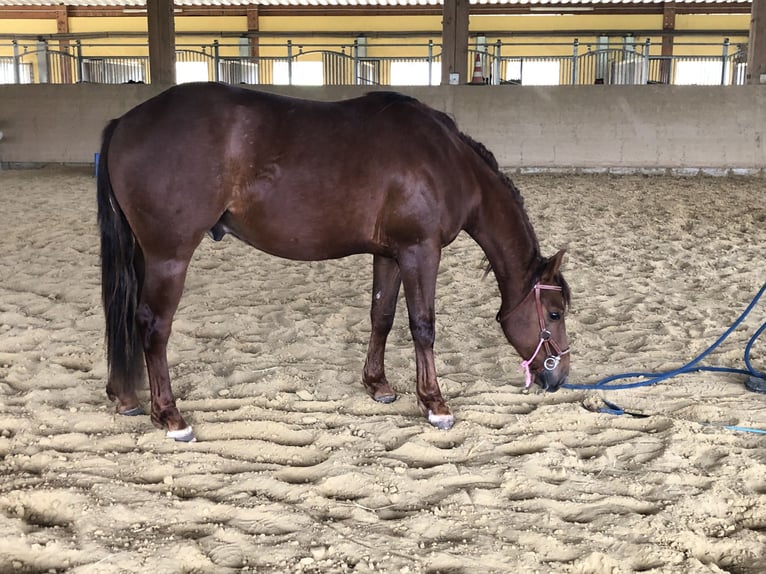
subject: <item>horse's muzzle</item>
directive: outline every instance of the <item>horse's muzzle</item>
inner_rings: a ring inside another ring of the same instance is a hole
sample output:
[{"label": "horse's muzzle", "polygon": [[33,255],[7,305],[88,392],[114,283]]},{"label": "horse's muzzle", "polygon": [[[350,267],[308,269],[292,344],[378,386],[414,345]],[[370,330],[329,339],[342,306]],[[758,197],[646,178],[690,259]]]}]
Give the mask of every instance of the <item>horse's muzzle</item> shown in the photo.
[{"label": "horse's muzzle", "polygon": [[536,374],[535,379],[535,383],[543,390],[547,392],[555,392],[568,382],[568,376],[564,376],[562,377],[558,375],[553,371],[544,370]]}]

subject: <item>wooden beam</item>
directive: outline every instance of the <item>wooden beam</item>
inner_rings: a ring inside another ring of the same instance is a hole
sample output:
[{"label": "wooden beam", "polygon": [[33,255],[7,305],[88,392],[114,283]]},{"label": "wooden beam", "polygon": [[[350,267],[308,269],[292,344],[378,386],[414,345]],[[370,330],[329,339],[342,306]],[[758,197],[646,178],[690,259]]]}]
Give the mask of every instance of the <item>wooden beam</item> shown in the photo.
[{"label": "wooden beam", "polygon": [[171,85],[176,83],[175,64],[175,41],[174,8],[172,0],[147,0],[148,35],[151,83],[159,85]]},{"label": "wooden beam", "polygon": [[45,6],[0,6],[0,19],[55,19],[57,16],[57,11],[55,7]]},{"label": "wooden beam", "polygon": [[250,57],[256,61],[259,57],[260,53],[259,46],[259,39],[257,35],[259,31],[259,9],[258,5],[251,5],[247,7],[247,29],[248,33],[256,33],[256,35],[249,37]]},{"label": "wooden beam", "polygon": [[[60,5],[56,7],[57,34],[67,34],[70,32],[69,27],[69,18],[68,7],[64,5]],[[65,57],[59,57],[60,73],[61,82],[67,84],[73,83],[72,70],[69,59]],[[65,54],[69,54],[70,42],[68,39],[61,39],[59,42],[59,50]]]},{"label": "wooden beam", "polygon": [[[664,14],[664,3],[633,3],[607,4],[584,2],[576,5],[577,12],[571,11],[572,4],[547,5],[535,4],[477,4],[471,7],[471,14],[513,15],[518,14],[562,14],[617,15]],[[278,16],[404,16],[443,15],[443,9],[437,5],[392,6],[298,6],[258,5],[259,17]],[[747,1],[726,3],[697,2],[676,4],[676,14],[750,14],[752,4],[758,4],[756,0],[752,3]],[[0,6],[0,19],[48,19],[56,17],[56,7],[19,5],[15,6]],[[136,16],[135,7],[127,6],[69,6],[69,17],[101,17]],[[188,6],[177,6],[184,16],[246,16],[248,9],[246,5]]]},{"label": "wooden beam", "polygon": [[676,10],[676,1],[664,2],[662,31],[668,34],[663,35],[662,44],[662,56],[673,56],[673,38],[672,34],[675,30]]},{"label": "wooden beam", "polygon": [[673,55],[674,47],[674,39],[673,34],[675,30],[676,10],[677,6],[675,1],[664,2],[663,11],[663,23],[662,27],[663,33],[662,39],[661,56],[668,58],[661,61],[659,82],[666,84],[671,84],[671,75],[672,63],[670,59]]},{"label": "wooden beam", "polygon": [[58,5],[56,9],[57,33],[68,33],[69,31],[68,11],[68,7],[64,5]]},{"label": "wooden beam", "polygon": [[451,75],[456,74],[457,83],[468,83],[467,72],[468,68],[467,59],[467,53],[469,22],[469,0],[444,0],[442,26],[442,35],[441,84],[446,85],[450,83]]},{"label": "wooden beam", "polygon": [[746,80],[747,84],[766,84],[766,6],[763,0],[758,1],[754,0],[752,4],[749,41],[748,50],[748,59]]}]

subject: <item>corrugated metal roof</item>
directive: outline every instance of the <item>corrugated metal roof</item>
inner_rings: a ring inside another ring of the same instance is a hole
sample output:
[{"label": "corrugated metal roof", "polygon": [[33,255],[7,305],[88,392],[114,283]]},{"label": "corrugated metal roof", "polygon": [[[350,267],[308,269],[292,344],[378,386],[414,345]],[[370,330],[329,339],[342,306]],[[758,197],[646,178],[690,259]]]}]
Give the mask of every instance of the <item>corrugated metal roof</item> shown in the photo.
[{"label": "corrugated metal roof", "polygon": [[[175,0],[175,5],[182,6],[232,6],[251,5],[278,6],[431,6],[443,4],[443,0]],[[470,0],[470,4],[492,5],[537,6],[576,6],[580,4],[624,5],[629,4],[661,4],[665,0]],[[0,6],[54,6],[58,5],[77,6],[146,6],[146,0],[0,0]],[[676,0],[677,4],[694,3],[719,4],[741,4],[743,0]]]}]

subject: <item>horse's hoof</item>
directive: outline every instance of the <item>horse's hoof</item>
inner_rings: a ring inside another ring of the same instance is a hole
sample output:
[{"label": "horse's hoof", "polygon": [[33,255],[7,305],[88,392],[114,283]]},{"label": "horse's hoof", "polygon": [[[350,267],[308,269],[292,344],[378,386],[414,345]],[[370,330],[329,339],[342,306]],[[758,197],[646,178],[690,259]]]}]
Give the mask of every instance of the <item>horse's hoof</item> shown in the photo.
[{"label": "horse's hoof", "polygon": [[454,418],[451,414],[445,415],[437,415],[433,413],[429,409],[428,416],[428,420],[430,424],[439,429],[444,430],[449,430],[454,424]]},{"label": "horse's hoof", "polygon": [[196,442],[196,437],[194,436],[192,427],[189,426],[184,429],[177,430],[173,431],[167,431],[166,438],[171,438],[178,442]]},{"label": "horse's hoof", "polygon": [[396,399],[398,395],[392,394],[390,395],[385,395],[374,397],[373,397],[375,401],[380,403],[387,404],[393,403]]},{"label": "horse's hoof", "polygon": [[138,416],[146,414],[142,407],[138,406],[133,408],[120,412],[117,413],[124,416]]}]

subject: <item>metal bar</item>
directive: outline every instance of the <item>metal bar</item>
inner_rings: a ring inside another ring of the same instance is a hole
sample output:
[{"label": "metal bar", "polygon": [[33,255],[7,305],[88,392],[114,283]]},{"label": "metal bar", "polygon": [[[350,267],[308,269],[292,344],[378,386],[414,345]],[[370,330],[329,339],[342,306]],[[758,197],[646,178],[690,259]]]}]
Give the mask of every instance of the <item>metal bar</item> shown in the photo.
[{"label": "metal bar", "polygon": [[430,86],[432,85],[433,71],[433,44],[434,46],[433,40],[429,40],[428,45],[428,56],[427,54],[428,62],[428,85]]},{"label": "metal bar", "polygon": [[213,73],[214,81],[216,82],[220,81],[220,58],[219,45],[218,40],[214,40],[212,49],[213,51],[213,66],[214,68]]},{"label": "metal bar", "polygon": [[[545,28],[534,30],[500,30],[484,29],[482,35],[501,38],[560,38],[605,36],[620,37],[626,32],[622,29],[605,28],[582,28],[567,30],[554,30]],[[631,33],[638,37],[650,36],[655,37],[705,37],[714,38],[728,36],[746,38],[749,34],[749,29],[737,28],[694,28],[668,31],[655,28],[631,29]],[[227,31],[205,32],[206,35],[222,38],[273,38],[296,37],[336,38],[348,35],[348,30],[335,30],[317,31],[293,30],[267,31]],[[22,34],[8,33],[0,33],[0,39],[35,40],[42,37],[51,40],[65,40],[125,37],[145,37],[147,32],[131,31],[116,31],[118,32],[58,33],[41,34],[37,33]],[[378,31],[364,32],[367,38],[441,38],[441,28],[430,30]],[[176,37],[200,37],[200,31],[176,31]]]},{"label": "metal bar", "polygon": [[18,42],[15,40],[12,41],[13,53],[13,76],[14,84],[20,84],[20,62]]},{"label": "metal bar", "polygon": [[84,65],[82,53],[82,45],[80,40],[76,40],[76,59],[77,63],[76,70],[77,74],[76,81],[78,83],[82,82],[84,78],[84,72],[83,67]]},{"label": "metal bar", "polygon": [[643,67],[643,83],[648,85],[649,81],[649,62],[650,44],[650,40],[648,37],[645,42],[644,54]]},{"label": "metal bar", "polygon": [[359,85],[360,71],[359,46],[359,42],[355,39],[353,45],[353,85]]},{"label": "metal bar", "polygon": [[37,40],[36,49],[38,68],[38,83],[49,83],[48,51],[46,42],[43,40]]},{"label": "metal bar", "polygon": [[578,82],[578,51],[579,41],[576,37],[573,43],[572,66],[572,74],[571,81],[572,85],[576,85]]},{"label": "metal bar", "polygon": [[502,43],[500,39],[498,39],[495,44],[495,50],[493,64],[492,82],[490,82],[494,85],[499,85],[501,82],[501,59]]},{"label": "metal bar", "polygon": [[288,39],[287,44],[287,55],[288,77],[288,85],[292,85],[292,41]]}]

